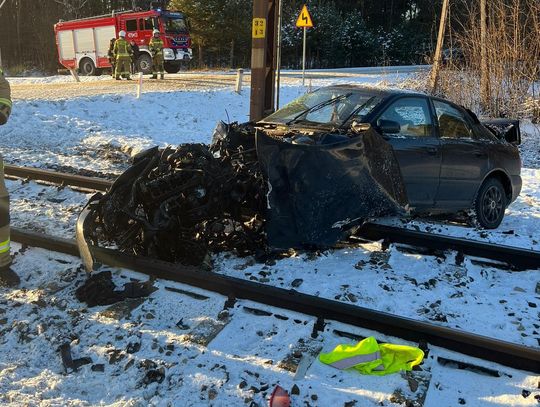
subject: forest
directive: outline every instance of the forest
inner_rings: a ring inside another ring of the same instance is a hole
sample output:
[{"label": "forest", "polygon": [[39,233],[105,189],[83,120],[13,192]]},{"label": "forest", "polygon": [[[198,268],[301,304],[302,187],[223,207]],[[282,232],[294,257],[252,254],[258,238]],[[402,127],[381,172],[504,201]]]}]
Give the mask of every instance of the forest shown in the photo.
[{"label": "forest", "polygon": [[[283,0],[283,66],[287,68],[299,68],[302,49],[302,31],[295,27],[296,18],[303,4],[307,3],[315,24],[313,29],[308,30],[308,67],[325,68],[356,66],[372,66],[423,63],[432,52],[436,39],[438,21],[442,0]],[[53,26],[58,21],[106,14],[135,7],[149,8],[149,0],[0,0],[0,42],[1,60],[4,67],[13,73],[33,69],[46,72],[55,72],[58,66]],[[168,8],[185,12],[190,22],[194,55],[192,68],[229,68],[249,66],[251,47],[251,26],[252,0],[171,0]]]}]

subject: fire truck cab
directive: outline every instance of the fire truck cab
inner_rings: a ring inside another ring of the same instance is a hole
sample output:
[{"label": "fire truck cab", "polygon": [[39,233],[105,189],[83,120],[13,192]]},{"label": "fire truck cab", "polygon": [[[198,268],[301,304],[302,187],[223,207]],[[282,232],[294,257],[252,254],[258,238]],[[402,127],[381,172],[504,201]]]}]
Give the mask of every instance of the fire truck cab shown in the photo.
[{"label": "fire truck cab", "polygon": [[135,62],[135,69],[146,74],[151,73],[152,67],[152,57],[148,49],[148,45],[154,29],[158,29],[164,42],[164,48],[165,70],[169,73],[177,73],[183,64],[187,64],[192,58],[191,39],[189,33],[187,21],[183,13],[156,8],[147,11],[137,10],[114,12],[110,15],[99,16],[68,21],[59,21],[54,27],[60,64],[69,69],[78,69],[82,75],[99,75],[102,69],[111,67],[108,57],[109,44],[112,38],[118,38],[118,33],[122,30],[126,31],[126,40],[139,46],[139,54]]}]

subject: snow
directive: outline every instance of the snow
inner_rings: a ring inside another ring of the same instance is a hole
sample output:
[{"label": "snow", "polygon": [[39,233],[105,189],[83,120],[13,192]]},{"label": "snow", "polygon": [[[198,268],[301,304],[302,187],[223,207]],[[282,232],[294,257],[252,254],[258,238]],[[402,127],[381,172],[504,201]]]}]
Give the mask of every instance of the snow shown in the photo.
[{"label": "snow", "polygon": [[[73,292],[85,278],[79,259],[14,244],[14,270],[23,278],[19,290],[0,289],[0,405],[43,405],[184,406],[265,405],[276,383],[290,391],[295,383],[301,394],[293,397],[293,405],[339,405],[356,400],[358,406],[398,404],[397,389],[407,397],[419,397],[409,388],[407,376],[368,377],[335,370],[315,360],[300,381],[278,365],[302,339],[327,351],[339,343],[352,343],[336,334],[335,329],[362,336],[375,335],[380,342],[408,343],[400,339],[329,321],[316,340],[311,340],[314,318],[241,300],[220,319],[226,297],[159,279],[154,284],[159,289],[129,314],[114,318],[104,307],[87,308],[76,300]],[[438,257],[393,244],[385,251],[378,242],[318,254],[304,253],[272,263],[258,265],[251,259],[240,259],[224,254],[214,258],[216,272],[430,322],[537,348],[540,344],[538,271],[510,272],[466,256],[462,263],[451,250]],[[144,93],[141,100],[127,94],[89,96],[63,100],[15,100],[12,121],[0,128],[1,152],[7,163],[48,168],[85,169],[115,175],[127,168],[129,157],[150,146],[196,142],[208,143],[217,120],[246,121],[249,108],[249,88],[239,96],[229,87],[202,90]],[[462,399],[472,406],[537,405],[538,377],[433,347],[419,374],[429,382],[425,406],[457,406]],[[538,127],[525,122],[522,149],[524,187],[519,199],[509,207],[501,228],[488,232],[456,224],[428,219],[385,219],[379,221],[411,228],[539,250],[540,178]],[[7,181],[11,196],[12,225],[72,239],[77,215],[91,194],[29,182]],[[311,87],[353,82],[376,86],[400,85],[415,78],[408,74],[345,73],[348,77],[313,79]],[[89,356],[93,361],[76,372],[64,373],[57,347],[70,342],[74,358]],[[504,372],[497,378],[441,365],[438,356],[469,362]],[[144,384],[147,358],[166,370],[163,383]],[[37,83],[52,86],[73,80],[65,77],[13,79],[14,87]],[[305,92],[298,79],[288,79],[280,98],[286,103]],[[205,331],[218,325],[223,328],[206,346],[190,341],[190,333]],[[117,285],[133,279],[143,280],[147,277],[124,270],[112,270]],[[206,299],[197,299],[165,288],[171,287],[204,295]],[[264,309],[273,315],[255,316],[244,307]],[[109,364],[110,352],[117,348],[123,359]],[[141,343],[140,351],[127,353],[129,343]],[[92,371],[91,365],[104,364],[104,372]],[[109,79],[84,78],[89,82]],[[532,392],[526,398],[521,390]]]}]

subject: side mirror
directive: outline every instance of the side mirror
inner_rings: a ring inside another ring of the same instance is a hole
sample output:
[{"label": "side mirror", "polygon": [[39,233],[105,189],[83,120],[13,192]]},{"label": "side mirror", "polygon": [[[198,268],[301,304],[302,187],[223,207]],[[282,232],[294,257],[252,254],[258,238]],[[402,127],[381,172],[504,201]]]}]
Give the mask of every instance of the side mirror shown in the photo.
[{"label": "side mirror", "polygon": [[380,119],[377,123],[379,129],[382,134],[396,134],[400,132],[401,128],[400,124],[398,122],[390,120]]},{"label": "side mirror", "polygon": [[353,133],[361,133],[369,130],[370,128],[371,130],[371,125],[368,123],[364,123],[353,121],[351,125],[351,129]]}]

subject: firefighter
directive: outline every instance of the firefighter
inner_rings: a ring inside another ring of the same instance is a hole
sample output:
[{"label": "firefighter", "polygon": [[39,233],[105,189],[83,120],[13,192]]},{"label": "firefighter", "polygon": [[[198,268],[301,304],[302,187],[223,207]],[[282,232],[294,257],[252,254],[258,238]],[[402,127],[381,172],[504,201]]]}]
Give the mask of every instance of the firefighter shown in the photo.
[{"label": "firefighter", "polygon": [[133,53],[131,46],[126,40],[126,32],[122,30],[119,33],[119,37],[115,42],[114,48],[113,50],[116,62],[115,77],[116,80],[120,80],[121,76],[127,80],[131,80],[131,57]]},{"label": "firefighter", "polygon": [[[12,287],[16,286],[20,283],[20,279],[10,268],[11,263],[10,248],[10,228],[9,205],[9,195],[4,182],[4,167],[2,158],[0,155],[0,287]],[[0,125],[6,124],[10,116],[12,104],[10,96],[10,87],[0,67]]]},{"label": "firefighter", "polygon": [[115,77],[115,68],[116,64],[114,52],[114,47],[116,40],[116,38],[111,38],[108,53],[108,59],[111,66],[111,73],[112,77]]},{"label": "firefighter", "polygon": [[138,45],[137,45],[135,41],[131,41],[130,43],[133,51],[131,59],[132,63],[132,72],[134,73],[138,71],[137,66],[137,61],[140,55],[140,49]]},{"label": "firefighter", "polygon": [[153,74],[152,79],[157,79],[158,72],[160,73],[160,77],[163,81],[164,77],[164,60],[163,49],[164,45],[163,41],[160,37],[160,33],[157,29],[153,31],[153,36],[149,43],[149,49],[152,55],[153,67],[152,65]]}]

